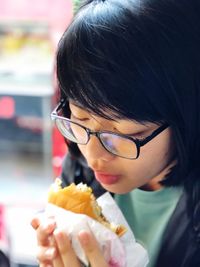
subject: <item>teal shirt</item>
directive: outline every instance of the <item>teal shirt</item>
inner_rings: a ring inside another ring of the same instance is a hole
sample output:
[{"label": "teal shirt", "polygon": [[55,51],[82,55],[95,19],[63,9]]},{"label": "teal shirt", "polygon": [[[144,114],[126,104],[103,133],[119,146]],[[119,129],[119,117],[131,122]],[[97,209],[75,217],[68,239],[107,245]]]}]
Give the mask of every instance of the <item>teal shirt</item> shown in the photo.
[{"label": "teal shirt", "polygon": [[170,187],[155,191],[145,191],[138,189],[136,189],[129,193],[125,195],[116,195],[116,200],[123,213],[129,224],[133,232],[138,243],[144,246],[143,247],[147,249],[149,256],[149,262],[148,267],[154,267],[161,246],[163,233],[164,233],[167,224],[175,208],[180,197],[182,192],[182,188],[178,187]]}]

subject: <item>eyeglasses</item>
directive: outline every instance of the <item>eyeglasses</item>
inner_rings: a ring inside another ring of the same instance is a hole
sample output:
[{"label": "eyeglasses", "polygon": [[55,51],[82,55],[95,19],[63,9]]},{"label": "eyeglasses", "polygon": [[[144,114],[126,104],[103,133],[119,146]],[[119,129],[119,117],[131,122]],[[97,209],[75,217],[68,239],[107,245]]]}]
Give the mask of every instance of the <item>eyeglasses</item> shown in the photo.
[{"label": "eyeglasses", "polygon": [[81,145],[85,145],[89,142],[91,135],[96,136],[99,140],[102,146],[109,152],[117,156],[128,159],[137,159],[140,154],[140,148],[149,142],[158,135],[166,129],[170,124],[166,123],[162,125],[154,131],[150,135],[143,139],[139,139],[131,137],[126,135],[115,133],[108,131],[93,131],[87,128],[82,125],[67,118],[58,115],[59,111],[63,108],[63,102],[61,102],[53,111],[51,114],[51,119],[55,121],[58,129],[64,137],[73,142]]}]

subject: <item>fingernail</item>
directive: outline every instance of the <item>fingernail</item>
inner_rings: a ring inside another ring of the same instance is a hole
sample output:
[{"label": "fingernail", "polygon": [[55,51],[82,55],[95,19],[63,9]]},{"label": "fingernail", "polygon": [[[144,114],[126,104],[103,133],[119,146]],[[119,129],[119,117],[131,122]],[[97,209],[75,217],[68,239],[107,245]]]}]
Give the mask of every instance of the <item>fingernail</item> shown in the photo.
[{"label": "fingernail", "polygon": [[57,228],[56,228],[53,233],[55,236],[59,235],[61,231]]},{"label": "fingernail", "polygon": [[31,225],[36,231],[39,226],[39,223],[37,218],[33,218],[31,221]]},{"label": "fingernail", "polygon": [[57,240],[60,239],[58,240],[62,239],[62,232],[58,229],[56,228],[53,232],[53,234],[56,240]]},{"label": "fingernail", "polygon": [[48,223],[44,223],[43,228],[49,233],[50,233],[54,230],[56,225],[55,222],[52,222]]}]

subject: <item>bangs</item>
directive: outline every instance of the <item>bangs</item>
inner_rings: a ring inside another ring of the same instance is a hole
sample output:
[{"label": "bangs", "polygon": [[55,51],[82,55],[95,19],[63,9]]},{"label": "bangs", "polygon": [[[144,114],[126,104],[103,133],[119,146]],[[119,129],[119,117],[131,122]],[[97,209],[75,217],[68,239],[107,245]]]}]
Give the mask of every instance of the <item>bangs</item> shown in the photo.
[{"label": "bangs", "polygon": [[[125,15],[117,16],[121,9],[120,5],[112,7],[119,10],[114,13],[110,5],[107,9],[104,5],[104,11],[91,5],[81,11],[81,15],[77,14],[74,20],[64,34],[59,44],[57,55],[57,76],[62,96],[77,103],[90,112],[108,119],[125,118],[141,122],[142,121],[158,122],[163,122],[163,110],[166,100],[162,94],[162,81],[157,78],[162,76],[157,73],[160,69],[149,56],[153,54],[151,47],[147,42],[145,43],[142,35],[143,29],[138,29],[138,17],[129,11],[123,13]],[[132,21],[132,28],[128,27],[127,19]],[[160,99],[159,107],[155,101],[158,97],[160,91],[159,101]]]}]

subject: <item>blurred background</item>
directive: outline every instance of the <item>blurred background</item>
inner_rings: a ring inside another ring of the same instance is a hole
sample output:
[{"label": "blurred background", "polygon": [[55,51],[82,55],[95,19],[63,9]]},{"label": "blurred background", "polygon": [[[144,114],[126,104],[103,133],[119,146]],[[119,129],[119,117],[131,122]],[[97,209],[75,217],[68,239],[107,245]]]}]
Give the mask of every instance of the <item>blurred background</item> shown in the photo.
[{"label": "blurred background", "polygon": [[37,266],[35,257],[36,253],[36,243],[34,231],[30,228],[30,220],[34,213],[44,210],[48,188],[53,179],[60,175],[63,158],[67,151],[64,141],[50,120],[50,113],[56,103],[56,83],[54,67],[55,53],[58,41],[65,29],[72,19],[74,11],[79,4],[79,0],[0,0],[0,267]]}]

